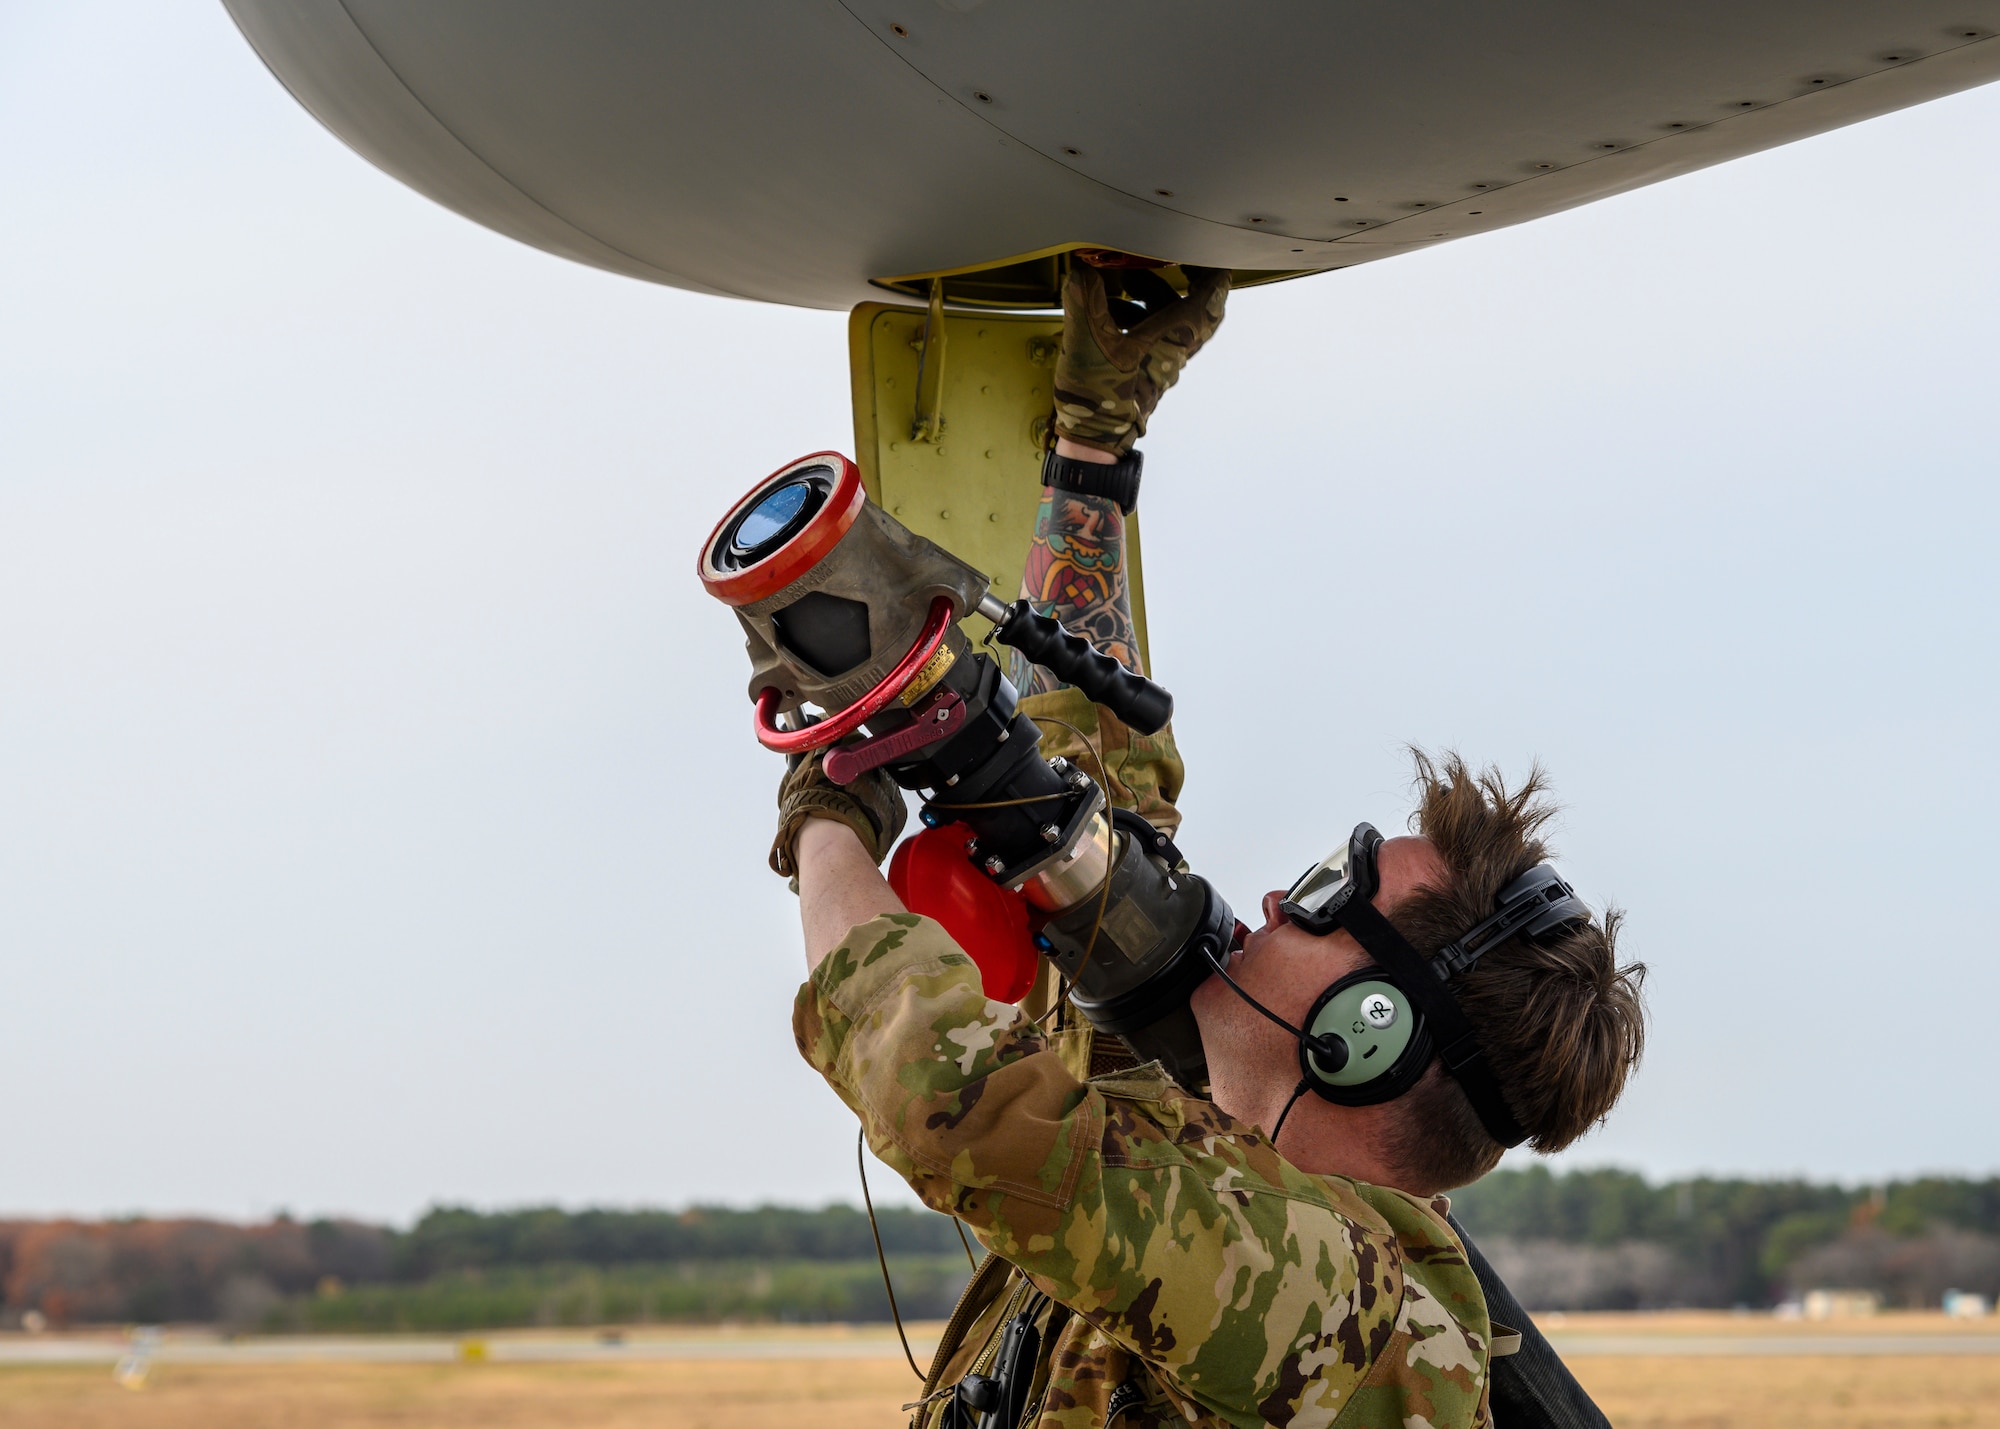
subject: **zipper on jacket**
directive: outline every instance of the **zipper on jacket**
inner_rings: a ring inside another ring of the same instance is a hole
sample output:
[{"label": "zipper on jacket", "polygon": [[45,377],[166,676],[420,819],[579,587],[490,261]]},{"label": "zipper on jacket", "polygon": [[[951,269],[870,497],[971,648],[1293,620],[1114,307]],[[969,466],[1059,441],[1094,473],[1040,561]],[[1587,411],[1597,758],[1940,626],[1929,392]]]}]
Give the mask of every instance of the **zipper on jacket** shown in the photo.
[{"label": "zipper on jacket", "polygon": [[924,1389],[926,1395],[933,1393],[940,1387],[938,1382],[951,1358],[971,1326],[992,1302],[988,1300],[978,1301],[979,1309],[968,1309],[976,1302],[975,1292],[994,1270],[1004,1266],[1000,1279],[1016,1269],[1011,1263],[990,1253],[963,1292],[941,1336]]}]

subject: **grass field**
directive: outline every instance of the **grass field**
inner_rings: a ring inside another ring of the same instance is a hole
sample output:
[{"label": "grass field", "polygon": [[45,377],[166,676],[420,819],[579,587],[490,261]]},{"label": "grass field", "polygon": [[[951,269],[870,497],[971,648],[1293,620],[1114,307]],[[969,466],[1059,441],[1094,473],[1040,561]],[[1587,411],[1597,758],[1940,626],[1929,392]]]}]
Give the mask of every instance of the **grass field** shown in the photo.
[{"label": "grass field", "polygon": [[[711,1360],[690,1344],[688,1358],[639,1362],[523,1363],[502,1357],[486,1363],[161,1362],[138,1391],[121,1388],[102,1363],[0,1365],[0,1429],[445,1429],[797,1429],[851,1429],[902,1424],[901,1402],[913,1396],[910,1372],[897,1356]],[[1788,1350],[1798,1336],[1824,1335],[1828,1354],[1589,1354],[1572,1359],[1573,1368],[1620,1429],[1825,1426],[1833,1429],[2000,1429],[2000,1354],[1844,1354],[1854,1336],[1994,1334],[2000,1325],[1953,1325],[1938,1317],[1892,1317],[1809,1328],[1758,1318],[1691,1315],[1569,1317],[1555,1332],[1652,1339],[1783,1336]]]}]

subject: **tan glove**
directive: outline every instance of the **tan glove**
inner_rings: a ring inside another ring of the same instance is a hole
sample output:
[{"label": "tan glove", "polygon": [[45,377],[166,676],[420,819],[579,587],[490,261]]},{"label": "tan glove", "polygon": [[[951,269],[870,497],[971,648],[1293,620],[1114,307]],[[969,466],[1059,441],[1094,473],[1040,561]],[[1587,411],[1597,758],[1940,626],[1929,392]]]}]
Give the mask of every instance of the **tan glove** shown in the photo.
[{"label": "tan glove", "polygon": [[852,828],[879,866],[906,823],[907,811],[901,789],[881,770],[870,770],[845,787],[834,783],[823,773],[824,750],[813,750],[790,767],[778,791],[779,826],[768,858],[772,871],[797,883],[796,845],[800,829],[810,817],[832,818]]},{"label": "tan glove", "polygon": [[[1188,295],[1144,309],[1121,301],[1120,311],[1139,319],[1127,330],[1115,320],[1101,270],[1074,258],[1063,291],[1064,331],[1054,379],[1055,429],[1058,436],[1122,457],[1142,434],[1162,394],[1175,383],[1184,365],[1214,333],[1223,319],[1231,275],[1227,269],[1185,268],[1191,285]],[[1172,295],[1164,280],[1149,272],[1144,275],[1149,285]]]}]

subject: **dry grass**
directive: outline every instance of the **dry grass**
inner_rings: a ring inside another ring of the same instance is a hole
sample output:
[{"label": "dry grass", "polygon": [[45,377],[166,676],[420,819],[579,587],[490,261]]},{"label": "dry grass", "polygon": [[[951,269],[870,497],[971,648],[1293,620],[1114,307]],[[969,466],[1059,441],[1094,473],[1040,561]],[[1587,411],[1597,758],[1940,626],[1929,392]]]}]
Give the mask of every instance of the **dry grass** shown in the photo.
[{"label": "dry grass", "polygon": [[142,1391],[123,1390],[102,1366],[0,1369],[0,1427],[24,1429],[513,1429],[795,1429],[892,1429],[905,1419],[896,1406],[913,1397],[909,1368],[896,1360],[749,1361],[632,1364],[338,1365],[167,1365],[156,1368]]},{"label": "dry grass", "polygon": [[1638,1312],[1544,1313],[1536,1321],[1550,1336],[1640,1335],[1667,1339],[1692,1336],[1708,1337],[1809,1339],[1884,1336],[1899,1338],[1919,1335],[1974,1336],[2000,1335],[2000,1319],[1956,1320],[1936,1310],[1888,1310],[1872,1316],[1814,1321],[1778,1318],[1774,1315],[1697,1311]]},{"label": "dry grass", "polygon": [[1668,1358],[1611,1357],[1575,1359],[1571,1368],[1618,1429],[1772,1429],[1803,1425],[1817,1429],[1992,1429],[2000,1424],[2000,1357],[1942,1356],[1800,1357],[1748,1356]]},{"label": "dry grass", "polygon": [[[158,1364],[143,1391],[122,1390],[104,1365],[0,1366],[0,1429],[562,1429],[875,1429],[898,1429],[914,1382],[890,1340],[880,1358],[753,1359],[551,1364],[174,1364]],[[2000,1356],[1786,1356],[1595,1356],[1574,1358],[1573,1369],[1621,1429],[2000,1429]],[[1558,1334],[1655,1336],[1990,1333],[2000,1326],[1945,1322],[1941,1316],[1892,1316],[1814,1326],[1719,1315],[1573,1316],[1552,1327]],[[800,1329],[780,1335],[881,1339],[877,1332]],[[719,1338],[760,1332],[710,1331]]]}]

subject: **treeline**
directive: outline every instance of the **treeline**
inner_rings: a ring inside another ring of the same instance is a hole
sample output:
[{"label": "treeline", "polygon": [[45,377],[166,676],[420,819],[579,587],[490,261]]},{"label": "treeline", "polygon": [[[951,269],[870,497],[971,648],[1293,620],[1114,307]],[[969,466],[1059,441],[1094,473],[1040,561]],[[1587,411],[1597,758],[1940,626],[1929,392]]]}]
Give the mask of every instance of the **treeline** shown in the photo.
[{"label": "treeline", "polygon": [[1858,1189],[1804,1181],[1695,1178],[1654,1185],[1635,1173],[1612,1169],[1555,1175],[1539,1166],[1495,1174],[1453,1195],[1454,1212],[1529,1308],[1588,1309],[1769,1306],[1814,1288],[1872,1289],[1890,1306],[1935,1306],[1948,1289],[2000,1295],[2000,1180],[1929,1177]]},{"label": "treeline", "polygon": [[[30,1309],[57,1325],[121,1322],[212,1322],[235,1328],[464,1328],[495,1325],[592,1323],[602,1319],[714,1320],[728,1318],[875,1320],[889,1317],[867,1218],[856,1208],[833,1206],[821,1209],[696,1207],[678,1212],[534,1209],[493,1213],[436,1207],[406,1231],[349,1220],[278,1220],[254,1226],[204,1220],[0,1222],[0,1323],[17,1324]],[[920,1209],[884,1208],[877,1213],[884,1248],[901,1270],[897,1288],[907,1314],[945,1315],[970,1268],[951,1220]]]},{"label": "treeline", "polygon": [[[858,1209],[839,1205],[813,1210],[767,1206],[749,1210],[698,1207],[682,1212],[533,1209],[487,1213],[458,1208],[435,1208],[391,1243],[392,1277],[415,1281],[443,1271],[566,1264],[598,1266],[740,1260],[873,1261],[875,1251],[867,1216]],[[891,1254],[965,1254],[951,1219],[920,1209],[885,1209],[876,1212],[884,1249]]]},{"label": "treeline", "polygon": [[[689,1261],[678,1265],[588,1266],[566,1264],[445,1272],[419,1283],[384,1283],[274,1301],[258,1318],[259,1329],[308,1332],[449,1331],[490,1328],[761,1321],[796,1322],[868,1322],[889,1320],[891,1311],[873,1252],[866,1260]],[[900,1311],[911,1320],[947,1318],[971,1270],[963,1249],[947,1255],[889,1256]]]},{"label": "treeline", "polygon": [[[405,1231],[351,1220],[277,1221],[251,1226],[200,1220],[0,1222],[0,1323],[18,1324],[29,1309],[56,1323],[203,1321],[240,1329],[385,1330],[735,1319],[878,1320],[888,1316],[866,1217],[853,1207],[767,1208],[664,1211],[434,1209]],[[1622,1170],[1550,1174],[1547,1168],[1499,1172],[1453,1196],[1456,1213],[1525,1303],[1537,1309],[1769,1306],[1817,1287],[1873,1290],[1893,1305],[1934,1305],[1948,1288],[2000,1296],[2000,1179],[1925,1178],[1860,1189],[1813,1182],[1699,1178],[1656,1184]],[[878,1215],[904,1313],[923,1318],[945,1315],[970,1269],[952,1222],[924,1210],[888,1209]]]}]

